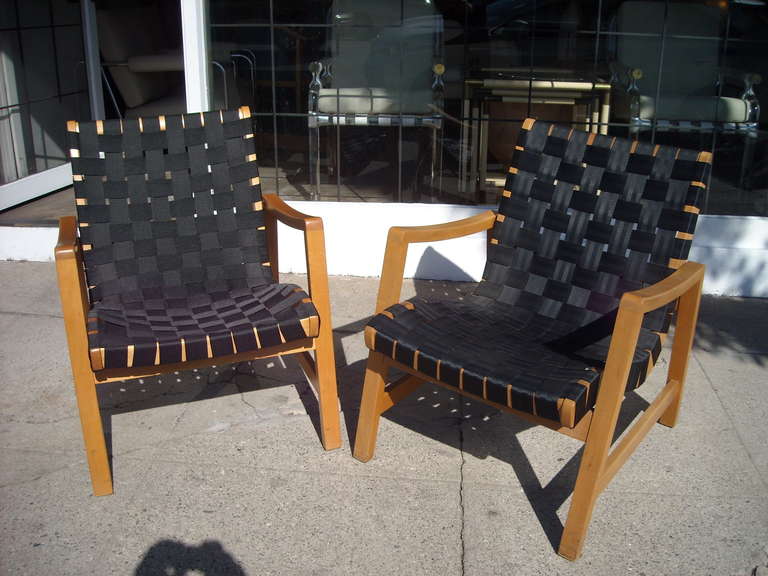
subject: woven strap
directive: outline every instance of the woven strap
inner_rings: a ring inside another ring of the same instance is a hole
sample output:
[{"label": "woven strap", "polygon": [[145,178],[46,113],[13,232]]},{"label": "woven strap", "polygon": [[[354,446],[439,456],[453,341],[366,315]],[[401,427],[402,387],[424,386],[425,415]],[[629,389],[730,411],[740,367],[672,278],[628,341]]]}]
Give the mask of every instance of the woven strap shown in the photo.
[{"label": "woven strap", "polygon": [[[711,155],[588,133],[532,120],[525,121],[510,168],[488,250],[488,258],[478,294],[580,327],[616,310],[622,293],[656,283],[673,272],[687,257],[709,174]],[[645,327],[655,330],[667,330],[670,308],[647,315]]]},{"label": "woven strap", "polygon": [[305,292],[294,285],[271,284],[253,288],[243,288],[206,294],[190,293],[183,288],[146,289],[138,293],[110,297],[96,304],[89,313],[89,345],[93,369],[148,366],[226,356],[279,345],[284,343],[317,336],[319,327],[318,313]]}]

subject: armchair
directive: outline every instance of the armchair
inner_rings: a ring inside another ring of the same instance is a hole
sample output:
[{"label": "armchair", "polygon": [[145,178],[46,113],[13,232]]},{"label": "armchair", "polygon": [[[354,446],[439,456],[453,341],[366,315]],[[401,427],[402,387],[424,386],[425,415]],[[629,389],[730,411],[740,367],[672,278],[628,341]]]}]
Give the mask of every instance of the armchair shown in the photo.
[{"label": "armchair", "polygon": [[[574,561],[581,553],[596,499],[656,421],[671,428],[677,419],[696,322],[704,271],[703,265],[686,261],[711,161],[711,154],[623,140],[530,120],[524,121],[499,208],[464,220],[435,226],[391,228],[388,239],[375,315],[364,330],[369,352],[353,456],[364,462],[373,457],[380,415],[427,381],[586,443],[558,553]],[[417,298],[399,301],[407,247],[411,243],[448,239],[488,230],[487,262],[483,278],[472,294],[460,302]],[[643,383],[659,355],[672,318],[677,321],[666,385],[627,434],[614,444],[613,437],[624,396]],[[391,368],[406,374],[392,383],[388,378]]]},{"label": "armchair", "polygon": [[[338,404],[322,220],[294,211],[274,195],[261,193],[250,112],[246,106],[238,110],[123,120],[67,123],[78,218],[62,218],[55,254],[61,300],[78,404],[94,495],[112,494],[113,486],[96,390],[97,384],[293,353],[319,396],[321,441],[328,450],[340,447]],[[277,221],[304,232],[310,293],[294,285],[279,283],[277,255]]]}]

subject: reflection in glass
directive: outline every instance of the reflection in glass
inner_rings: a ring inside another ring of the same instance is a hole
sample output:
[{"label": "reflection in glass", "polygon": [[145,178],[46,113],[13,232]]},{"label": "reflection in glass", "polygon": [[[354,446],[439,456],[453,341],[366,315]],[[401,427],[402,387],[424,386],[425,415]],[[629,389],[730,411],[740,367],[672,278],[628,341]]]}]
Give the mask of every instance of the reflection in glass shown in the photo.
[{"label": "reflection in glass", "polygon": [[[5,184],[62,164],[66,161],[66,143],[65,128],[67,119],[80,120],[90,117],[83,65],[82,34],[79,21],[79,8],[65,5],[58,0],[52,3],[17,1],[3,4],[0,31],[0,185]],[[17,15],[18,19],[7,19],[8,15]]]},{"label": "reflection in glass", "polygon": [[[410,201],[493,202],[508,166],[520,122],[528,115],[612,135],[713,151],[715,159],[707,211],[764,214],[767,183],[765,128],[766,91],[758,80],[768,74],[768,7],[763,2],[698,2],[682,0],[468,0],[334,0],[311,3],[289,1],[269,4],[210,0],[213,43],[253,51],[256,89],[242,101],[267,117],[262,145],[277,147],[277,184],[285,194],[302,194],[318,184],[324,197]],[[404,124],[404,117],[434,118],[435,128]]]}]

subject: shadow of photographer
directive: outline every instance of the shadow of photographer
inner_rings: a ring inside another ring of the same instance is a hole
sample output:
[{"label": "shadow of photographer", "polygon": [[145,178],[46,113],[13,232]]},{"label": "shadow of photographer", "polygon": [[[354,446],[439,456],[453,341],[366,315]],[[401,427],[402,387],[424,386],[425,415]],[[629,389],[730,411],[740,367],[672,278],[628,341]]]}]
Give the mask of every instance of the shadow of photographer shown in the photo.
[{"label": "shadow of photographer", "polygon": [[134,571],[134,576],[165,576],[172,575],[181,576],[193,573],[202,576],[247,576],[246,572],[240,564],[217,540],[207,540],[198,546],[190,545],[174,540],[167,539],[159,541],[149,548]]}]

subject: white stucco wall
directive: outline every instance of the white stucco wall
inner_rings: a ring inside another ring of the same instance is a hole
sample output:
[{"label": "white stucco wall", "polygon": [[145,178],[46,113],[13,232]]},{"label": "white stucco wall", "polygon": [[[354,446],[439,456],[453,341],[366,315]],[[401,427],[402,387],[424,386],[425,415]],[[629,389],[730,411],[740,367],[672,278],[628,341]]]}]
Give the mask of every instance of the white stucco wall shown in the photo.
[{"label": "white stucco wall", "polygon": [[[376,276],[380,274],[388,228],[395,225],[421,225],[461,219],[483,211],[488,207],[427,204],[306,202],[290,202],[297,210],[322,217],[324,221],[329,275]],[[690,258],[705,264],[708,270],[703,291],[709,294],[768,297],[768,219],[759,217],[723,216],[700,216]],[[405,273],[407,277],[455,280],[476,280],[480,278],[485,261],[485,232],[464,238],[441,242],[413,245],[409,251]],[[0,227],[0,259],[51,261],[57,233],[51,228],[20,228]],[[302,273],[306,271],[302,234],[280,224],[279,235],[280,271]]]}]

